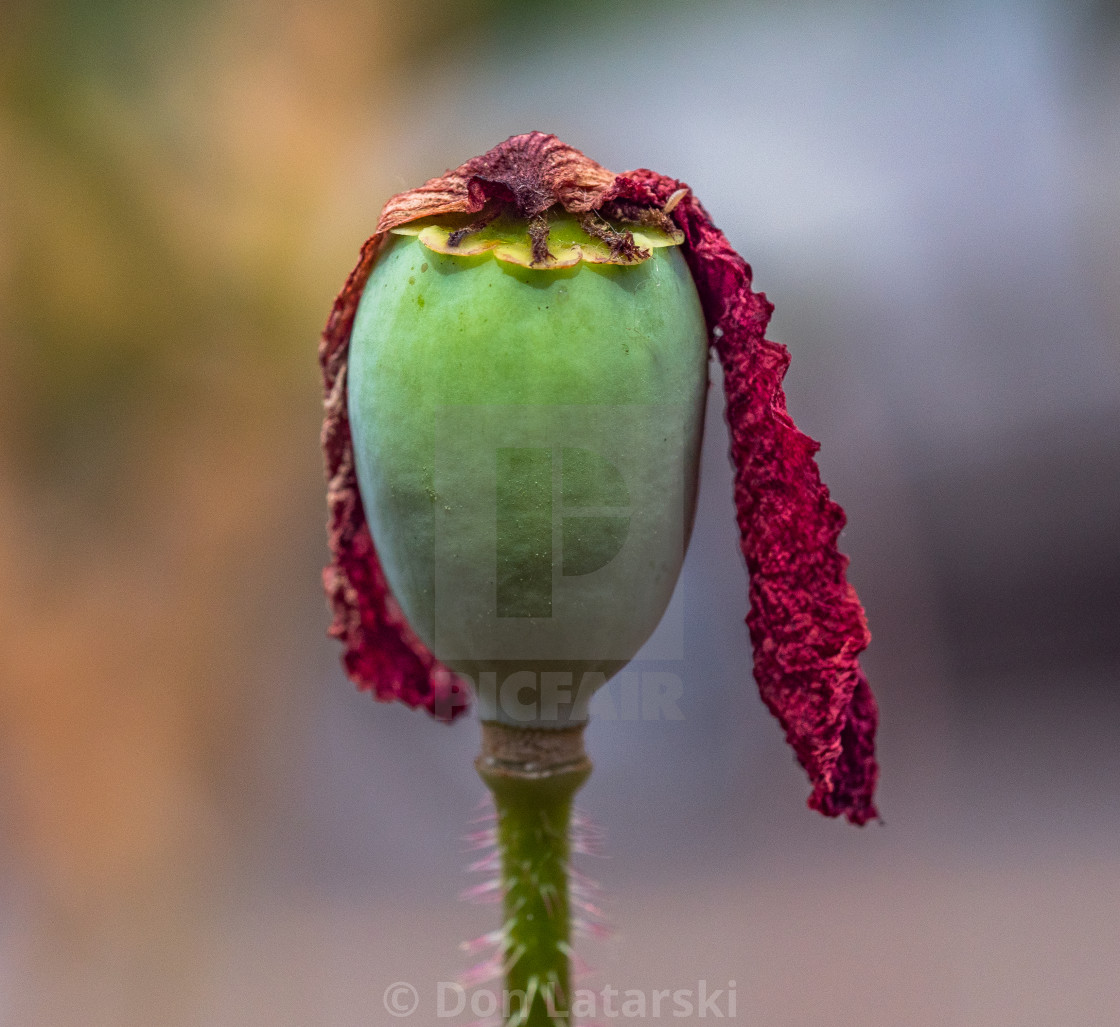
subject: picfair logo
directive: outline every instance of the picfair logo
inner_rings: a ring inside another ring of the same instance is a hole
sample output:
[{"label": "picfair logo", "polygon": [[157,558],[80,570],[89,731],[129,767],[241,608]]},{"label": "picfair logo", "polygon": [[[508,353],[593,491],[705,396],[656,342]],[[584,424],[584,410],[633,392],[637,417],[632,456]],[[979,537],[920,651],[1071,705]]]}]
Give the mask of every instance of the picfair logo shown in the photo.
[{"label": "picfair logo", "polygon": [[[619,405],[533,405],[447,406],[437,416],[434,476],[435,508],[435,651],[443,660],[627,660],[653,627],[635,624],[636,640],[607,627],[601,613],[606,603],[626,603],[658,573],[649,567],[648,547],[634,541],[658,539],[664,552],[684,551],[684,469],[671,466],[677,455],[666,448],[664,481],[653,501],[640,502],[651,439],[677,431],[687,412],[674,404],[627,404]],[[668,625],[669,650],[656,656],[661,659],[679,659],[682,632],[678,623]],[[463,467],[471,468],[471,487],[462,488]],[[680,620],[680,610],[671,606],[666,616]]]},{"label": "picfair logo", "polygon": [[[554,578],[557,569],[562,577],[584,576],[599,571],[618,555],[624,545],[630,521],[629,492],[619,469],[594,450],[568,445],[551,449],[532,447],[500,447],[496,454],[496,615],[500,618],[552,617]],[[561,510],[554,511],[554,496],[559,491]],[[559,541],[560,561],[555,560],[555,543]],[[558,464],[561,487],[555,487]],[[553,539],[558,522],[559,540]]]}]

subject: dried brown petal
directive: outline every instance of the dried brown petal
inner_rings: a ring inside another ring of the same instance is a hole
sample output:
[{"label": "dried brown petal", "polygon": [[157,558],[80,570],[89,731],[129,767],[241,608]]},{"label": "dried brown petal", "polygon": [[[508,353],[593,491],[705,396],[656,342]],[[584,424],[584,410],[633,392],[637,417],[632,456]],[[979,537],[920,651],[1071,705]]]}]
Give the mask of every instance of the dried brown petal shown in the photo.
[{"label": "dried brown petal", "polygon": [[511,204],[520,216],[531,219],[557,203],[573,214],[596,209],[600,196],[614,183],[615,175],[553,136],[538,131],[515,137],[418,188],[395,196],[384,207],[376,229],[378,234],[421,217],[458,212],[477,213],[491,199]]}]

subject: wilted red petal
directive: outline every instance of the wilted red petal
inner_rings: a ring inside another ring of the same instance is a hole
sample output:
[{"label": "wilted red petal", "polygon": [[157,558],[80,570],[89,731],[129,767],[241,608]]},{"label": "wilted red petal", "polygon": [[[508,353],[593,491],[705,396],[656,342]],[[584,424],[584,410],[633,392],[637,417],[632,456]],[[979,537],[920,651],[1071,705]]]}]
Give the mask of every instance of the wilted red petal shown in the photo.
[{"label": "wilted red petal", "polygon": [[383,701],[399,700],[412,707],[422,706],[438,719],[450,721],[468,707],[462,683],[440,663],[413,633],[388,587],[367,525],[355,473],[346,394],[346,376],[348,344],[357,306],[383,237],[376,236],[363,247],[361,259],[336,300],[320,344],[319,354],[325,386],[325,415],[321,438],[328,476],[328,539],[333,561],[323,572],[324,585],[335,616],[329,633],[344,643],[343,663],[351,680]]},{"label": "wilted red petal", "polygon": [[558,203],[573,214],[595,209],[626,218],[666,209],[685,234],[684,248],[724,372],[732,458],[736,468],[735,499],[743,550],[750,574],[750,611],[746,619],[754,648],[754,673],[765,703],[777,717],[814,786],[809,805],[830,816],[844,815],[859,825],[877,816],[872,798],[878,771],[873,751],[878,709],[857,660],[870,639],[861,605],[845,578],[847,560],[835,547],[845,516],[823,485],[813,457],[819,446],[796,428],[786,409],[781,383],[790,359],[787,349],[763,337],[772,308],[763,295],[751,291],[751,271],[683,184],[644,169],[616,176],[550,135],[532,133],[512,139],[425,185],[390,200],[333,310],[319,350],[327,398],[323,438],[329,478],[331,564],[323,575],[336,617],[330,632],[345,643],[344,663],[353,681],[384,699],[396,698],[450,720],[466,707],[454,675],[435,659],[412,632],[388,590],[366,523],[354,473],[345,391],[348,340],[361,293],[388,229],[427,215],[480,211],[490,199],[511,203],[527,217]]},{"label": "wilted red petal", "polygon": [[[689,195],[678,204],[672,215],[686,233],[686,253],[723,369],[735,480],[735,500],[742,547],[750,575],[748,625],[753,647],[754,674],[764,701],[778,719],[813,784],[809,805],[829,816],[845,815],[859,825],[878,816],[872,799],[879,771],[873,750],[878,717],[876,703],[857,660],[871,639],[861,604],[845,577],[848,561],[835,546],[846,517],[822,483],[814,457],[820,445],[798,430],[787,411],[781,383],[791,358],[786,348],[763,337],[773,308],[764,295],[751,291],[751,269],[714,225],[704,208]],[[682,184],[644,170],[620,176],[611,194],[644,204],[665,202]]]}]

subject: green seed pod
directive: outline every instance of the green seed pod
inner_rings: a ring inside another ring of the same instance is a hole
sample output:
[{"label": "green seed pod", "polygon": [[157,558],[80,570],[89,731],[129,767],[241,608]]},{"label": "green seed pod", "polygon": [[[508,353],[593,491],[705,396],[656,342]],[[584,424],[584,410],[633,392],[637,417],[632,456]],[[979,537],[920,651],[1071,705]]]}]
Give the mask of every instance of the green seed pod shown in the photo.
[{"label": "green seed pod", "polygon": [[658,625],[677,581],[695,507],[707,374],[707,327],[677,233],[575,217],[559,210],[542,223],[510,212],[481,226],[468,215],[442,215],[398,227],[369,274],[351,332],[348,391],[356,470],[368,523],[389,586],[414,632],[439,660],[475,683],[482,719],[550,728],[585,719],[592,692],[629,661]]}]

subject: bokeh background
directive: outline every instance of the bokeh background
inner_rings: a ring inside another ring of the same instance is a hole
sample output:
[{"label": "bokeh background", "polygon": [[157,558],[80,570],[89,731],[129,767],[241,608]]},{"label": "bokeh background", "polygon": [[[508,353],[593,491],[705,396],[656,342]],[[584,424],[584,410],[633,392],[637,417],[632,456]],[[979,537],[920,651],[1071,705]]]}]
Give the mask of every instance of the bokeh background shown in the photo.
[{"label": "bokeh background", "polygon": [[615,170],[645,165],[689,181],[778,306],[771,333],[795,354],[786,390],[799,425],[824,443],[819,463],[851,522],[842,540],[876,637],[864,661],[881,703],[882,824],[858,830],[808,812],[806,782],[753,689],[719,390],[712,388],[699,520],[682,581],[686,658],[665,668],[683,677],[682,721],[595,721],[588,732],[596,769],[582,803],[607,830],[611,859],[586,868],[606,884],[618,938],[589,952],[598,987],[676,989],[736,982],[739,1019],[757,1025],[1114,1025],[1120,1021],[1120,9],[1113,1],[945,3],[593,2],[285,0],[8,0],[0,29],[0,1023],[15,1025],[356,1025],[392,1023],[380,1000],[390,982],[414,982],[424,1003],[412,1022],[434,1023],[434,986],[466,969],[456,943],[491,927],[497,911],[456,902],[466,861],[460,839],[483,792],[472,770],[477,724],[444,727],[356,692],[341,675],[317,576],[326,556],[316,336],[384,200],[522,130],[550,130]]}]

